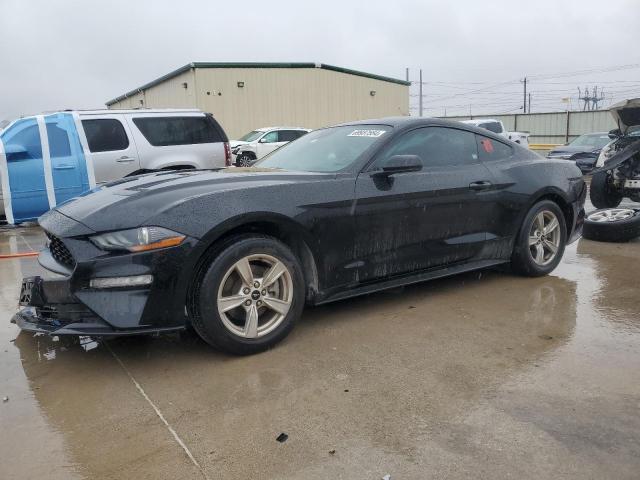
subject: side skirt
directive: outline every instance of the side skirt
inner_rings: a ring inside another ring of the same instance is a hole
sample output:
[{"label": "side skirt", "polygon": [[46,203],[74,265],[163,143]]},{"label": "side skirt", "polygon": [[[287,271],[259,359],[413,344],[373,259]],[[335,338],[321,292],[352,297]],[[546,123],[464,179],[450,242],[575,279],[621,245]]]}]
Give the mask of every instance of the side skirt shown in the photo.
[{"label": "side skirt", "polygon": [[409,275],[402,276],[357,287],[353,289],[340,291],[334,294],[320,299],[312,304],[316,305],[320,305],[353,297],[367,294],[383,290],[450,276],[462,273],[486,268],[507,263],[508,260],[493,260],[484,260],[446,267],[435,270]]}]

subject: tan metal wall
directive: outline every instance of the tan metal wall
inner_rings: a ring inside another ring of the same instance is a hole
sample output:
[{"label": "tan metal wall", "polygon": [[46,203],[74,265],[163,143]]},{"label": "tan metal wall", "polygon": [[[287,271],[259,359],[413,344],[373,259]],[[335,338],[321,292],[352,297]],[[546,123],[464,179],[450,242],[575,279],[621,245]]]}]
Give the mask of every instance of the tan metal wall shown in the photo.
[{"label": "tan metal wall", "polygon": [[[508,131],[518,131],[531,133],[529,142],[543,144],[564,144],[567,139],[571,140],[584,133],[605,132],[617,127],[608,111],[574,111],[568,112],[498,115],[475,116],[474,118],[493,118],[502,121]],[[468,116],[459,116],[455,117],[445,117],[450,120],[465,120],[471,118]]]},{"label": "tan metal wall", "polygon": [[[256,128],[280,125],[317,128],[347,121],[409,114],[409,86],[339,72],[316,68],[197,68],[156,85],[137,95],[110,105],[109,108],[137,108],[142,106],[140,99],[147,108],[197,108],[213,114],[231,138],[236,138]],[[244,82],[244,87],[238,87],[238,82]],[[186,81],[187,89],[182,88]]]},{"label": "tan metal wall", "polygon": [[[109,106],[109,109],[156,108],[196,108],[196,98],[194,86],[194,71],[190,70],[165,81],[149,89],[140,92],[135,95],[126,98]],[[182,85],[187,83],[187,89]]]}]

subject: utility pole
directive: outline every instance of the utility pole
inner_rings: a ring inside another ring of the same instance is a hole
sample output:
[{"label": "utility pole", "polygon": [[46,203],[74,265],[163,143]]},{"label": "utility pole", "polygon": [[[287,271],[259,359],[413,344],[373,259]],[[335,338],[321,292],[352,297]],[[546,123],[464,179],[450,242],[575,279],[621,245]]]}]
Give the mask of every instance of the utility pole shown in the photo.
[{"label": "utility pole", "polygon": [[531,112],[531,93],[529,93],[528,96],[528,106],[527,110],[530,114]]},{"label": "utility pole", "polygon": [[523,107],[523,111],[526,115],[527,111],[527,79],[525,76],[524,79],[522,82],[524,86],[524,90]]},{"label": "utility pole", "polygon": [[407,66],[406,71],[406,81],[409,82],[409,69]]},{"label": "utility pole", "polygon": [[422,117],[423,115],[423,82],[422,69],[420,69],[419,74],[419,116]]}]

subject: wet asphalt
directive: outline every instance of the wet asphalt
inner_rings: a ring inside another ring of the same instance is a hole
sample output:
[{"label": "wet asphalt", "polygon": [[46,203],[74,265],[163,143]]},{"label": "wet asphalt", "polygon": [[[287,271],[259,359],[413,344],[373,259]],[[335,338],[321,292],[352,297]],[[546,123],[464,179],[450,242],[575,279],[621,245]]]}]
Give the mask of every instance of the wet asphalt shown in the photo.
[{"label": "wet asphalt", "polygon": [[[21,277],[39,273],[35,258],[0,260],[0,467],[1,479],[200,479],[329,479],[438,479],[565,479],[640,479],[640,239],[623,245],[582,240],[568,247],[561,265],[549,277],[530,279],[495,270],[466,274],[306,310],[294,332],[276,348],[260,355],[242,358],[218,354],[192,334],[121,339],[98,343],[89,338],[52,338],[21,333],[8,319],[15,313]],[[44,239],[37,227],[0,230],[0,254],[41,248]],[[275,440],[282,432],[289,436],[283,443]]]}]

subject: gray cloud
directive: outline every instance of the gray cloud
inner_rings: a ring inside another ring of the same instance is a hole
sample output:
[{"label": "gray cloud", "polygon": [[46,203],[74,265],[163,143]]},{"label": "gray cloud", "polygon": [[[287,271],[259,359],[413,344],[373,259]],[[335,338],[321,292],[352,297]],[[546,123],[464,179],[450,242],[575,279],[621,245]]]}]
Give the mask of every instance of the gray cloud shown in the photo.
[{"label": "gray cloud", "polygon": [[[322,2],[264,1],[224,2],[200,0],[162,1],[1,0],[0,27],[0,119],[54,109],[103,107],[105,101],[191,61],[317,61],[402,78],[405,66],[412,68],[412,80],[417,80],[417,68],[424,69],[427,114],[467,112],[466,104],[489,111],[519,107],[522,87],[516,81],[526,75],[533,76],[638,63],[640,12],[636,0],[582,1],[439,1],[353,2],[326,0]],[[579,86],[600,84],[617,96],[640,96],[640,68],[620,71],[532,81],[531,88],[539,109],[559,108],[559,99]],[[490,84],[507,81],[514,83],[487,89]],[[468,94],[467,90],[486,88],[483,92]]]}]

